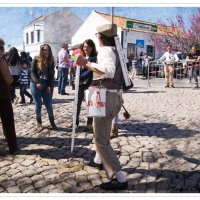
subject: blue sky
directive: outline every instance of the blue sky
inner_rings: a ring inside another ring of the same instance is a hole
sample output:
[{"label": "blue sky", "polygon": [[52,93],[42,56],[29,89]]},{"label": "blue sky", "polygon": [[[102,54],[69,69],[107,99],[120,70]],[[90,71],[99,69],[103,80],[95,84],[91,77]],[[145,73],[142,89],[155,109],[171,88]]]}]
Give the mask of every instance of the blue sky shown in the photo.
[{"label": "blue sky", "polygon": [[[18,45],[22,45],[22,34],[23,26],[33,19],[33,9],[36,17],[38,17],[44,14],[58,10],[63,8],[59,7],[34,7],[36,8],[28,7],[0,7],[0,28],[1,26],[0,33],[0,37],[4,38],[6,45],[10,44],[12,46]],[[175,18],[179,14],[183,15],[186,21],[188,17],[197,12],[197,8],[195,7],[155,7],[114,7],[114,14],[120,16],[128,17],[156,23],[161,18],[164,22],[168,18]],[[70,7],[68,8],[84,21],[88,17],[92,10],[95,10],[101,12],[107,13],[111,14],[111,7]]]}]

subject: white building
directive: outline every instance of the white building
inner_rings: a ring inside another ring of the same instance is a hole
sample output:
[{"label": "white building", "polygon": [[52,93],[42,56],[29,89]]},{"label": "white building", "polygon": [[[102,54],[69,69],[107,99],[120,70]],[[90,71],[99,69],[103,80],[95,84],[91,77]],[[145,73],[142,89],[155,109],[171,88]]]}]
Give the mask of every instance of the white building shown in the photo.
[{"label": "white building", "polygon": [[46,18],[49,15],[44,15],[35,19],[29,23],[24,27],[23,33],[23,37],[24,51],[29,52],[32,57],[37,56],[39,52],[40,46],[41,45],[45,42],[44,37],[44,22]]},{"label": "white building", "polygon": [[39,54],[40,46],[45,43],[50,45],[55,59],[56,60],[58,52],[61,48],[61,43],[66,42],[70,43],[72,35],[76,32],[83,22],[82,21],[82,20],[67,8],[65,8],[58,11],[41,16],[35,19],[29,23],[24,27],[23,34],[24,47],[24,51],[29,52],[32,57],[33,57]]},{"label": "white building", "polygon": [[[114,16],[113,19],[114,23],[117,24],[118,30],[117,30],[124,52],[127,57],[127,58],[132,54],[135,56],[139,56],[140,52],[148,53],[148,55],[155,57],[157,53],[156,51],[155,53],[154,47],[152,43],[149,39],[149,33],[161,34],[161,31],[159,29],[159,25],[148,22],[118,16]],[[98,50],[98,46],[99,47],[97,38],[95,36],[96,31],[96,27],[97,27],[103,24],[110,23],[111,23],[111,15],[98,12],[94,11],[93,10],[91,14],[90,15],[85,21],[72,38],[72,45],[79,44],[77,43],[81,43],[86,39],[92,39],[95,43],[97,47]]]}]

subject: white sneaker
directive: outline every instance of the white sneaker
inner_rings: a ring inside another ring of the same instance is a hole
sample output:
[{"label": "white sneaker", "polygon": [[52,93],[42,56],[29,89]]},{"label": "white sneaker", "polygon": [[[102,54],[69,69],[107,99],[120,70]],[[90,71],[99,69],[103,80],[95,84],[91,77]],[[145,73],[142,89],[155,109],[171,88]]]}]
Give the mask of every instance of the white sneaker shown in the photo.
[{"label": "white sneaker", "polygon": [[186,83],[190,84],[191,82],[191,80],[187,80],[188,81]]},{"label": "white sneaker", "polygon": [[194,84],[196,85],[192,88],[197,89],[199,87],[198,84]]}]

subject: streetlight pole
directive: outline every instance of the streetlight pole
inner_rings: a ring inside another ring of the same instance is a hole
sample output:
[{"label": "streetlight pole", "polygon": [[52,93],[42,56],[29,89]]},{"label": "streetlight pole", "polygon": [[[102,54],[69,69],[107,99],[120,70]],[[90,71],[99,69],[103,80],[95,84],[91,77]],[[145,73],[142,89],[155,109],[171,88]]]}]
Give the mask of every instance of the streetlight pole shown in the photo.
[{"label": "streetlight pole", "polygon": [[111,7],[111,22],[113,25],[114,21],[114,7]]}]

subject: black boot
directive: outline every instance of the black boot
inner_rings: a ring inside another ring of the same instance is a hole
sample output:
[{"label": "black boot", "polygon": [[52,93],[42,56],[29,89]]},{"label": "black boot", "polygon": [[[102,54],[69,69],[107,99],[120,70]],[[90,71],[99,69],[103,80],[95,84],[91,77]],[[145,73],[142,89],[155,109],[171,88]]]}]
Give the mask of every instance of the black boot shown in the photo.
[{"label": "black boot", "polygon": [[41,132],[43,130],[42,126],[42,122],[41,118],[37,118],[37,132]]},{"label": "black boot", "polygon": [[50,123],[52,127],[53,130],[57,130],[57,127],[54,121],[54,117],[49,117]]}]

